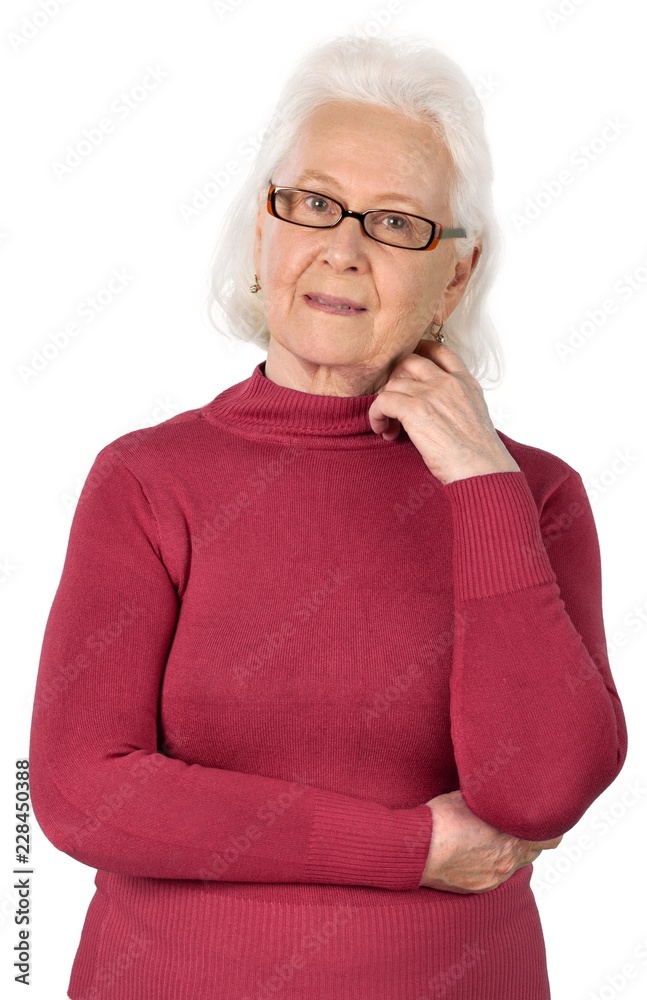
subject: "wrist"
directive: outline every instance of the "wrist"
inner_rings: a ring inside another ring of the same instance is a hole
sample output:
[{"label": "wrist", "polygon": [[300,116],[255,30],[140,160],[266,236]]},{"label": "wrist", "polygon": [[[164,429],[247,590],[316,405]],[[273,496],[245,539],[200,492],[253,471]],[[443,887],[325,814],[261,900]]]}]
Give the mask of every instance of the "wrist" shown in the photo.
[{"label": "wrist", "polygon": [[445,485],[457,480],[495,473],[506,472],[521,472],[520,466],[513,458],[496,463],[489,463],[485,465],[477,466],[470,466],[469,468],[452,473],[450,478],[444,478],[440,481]]}]

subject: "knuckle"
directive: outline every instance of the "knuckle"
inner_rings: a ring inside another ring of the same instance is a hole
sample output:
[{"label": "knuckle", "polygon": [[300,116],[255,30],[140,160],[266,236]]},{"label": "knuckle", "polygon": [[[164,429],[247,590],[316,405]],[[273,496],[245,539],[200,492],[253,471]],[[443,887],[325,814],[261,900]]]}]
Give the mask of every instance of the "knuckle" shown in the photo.
[{"label": "knuckle", "polygon": [[485,880],[482,887],[482,891],[488,892],[498,887],[506,879],[502,878],[489,877],[491,878]]},{"label": "knuckle", "polygon": [[516,850],[514,842],[509,842],[504,844],[494,864],[494,870],[497,876],[506,878],[513,873],[518,857],[518,847]]}]

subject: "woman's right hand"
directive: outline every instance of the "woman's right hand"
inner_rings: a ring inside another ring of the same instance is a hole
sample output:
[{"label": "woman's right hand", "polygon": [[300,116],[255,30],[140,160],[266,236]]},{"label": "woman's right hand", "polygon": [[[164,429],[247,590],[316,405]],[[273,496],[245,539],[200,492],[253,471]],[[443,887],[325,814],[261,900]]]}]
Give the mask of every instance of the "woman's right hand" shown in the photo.
[{"label": "woman's right hand", "polygon": [[543,849],[553,849],[562,841],[562,835],[550,841],[534,842],[520,839],[499,831],[476,816],[464,802],[461,792],[457,790],[437,796],[426,803],[433,815],[433,831],[427,861],[419,887],[423,886],[456,893],[482,893],[496,888],[519,868],[534,861]]}]

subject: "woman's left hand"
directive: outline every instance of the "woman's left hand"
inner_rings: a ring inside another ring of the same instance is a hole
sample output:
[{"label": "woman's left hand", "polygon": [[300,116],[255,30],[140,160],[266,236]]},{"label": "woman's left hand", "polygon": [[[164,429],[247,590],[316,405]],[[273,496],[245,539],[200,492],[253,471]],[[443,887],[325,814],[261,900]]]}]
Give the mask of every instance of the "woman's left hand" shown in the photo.
[{"label": "woman's left hand", "polygon": [[432,474],[444,484],[467,477],[502,471],[522,471],[499,437],[491,420],[480,384],[467,369],[458,355],[446,344],[422,339],[413,352],[397,363],[368,412],[373,431],[388,440],[398,438],[401,423]]}]

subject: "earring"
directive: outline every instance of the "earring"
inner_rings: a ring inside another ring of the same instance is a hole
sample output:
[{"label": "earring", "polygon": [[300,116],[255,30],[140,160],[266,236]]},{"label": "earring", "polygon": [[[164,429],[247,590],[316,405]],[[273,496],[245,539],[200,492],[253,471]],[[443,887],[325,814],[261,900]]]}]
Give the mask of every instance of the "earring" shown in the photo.
[{"label": "earring", "polygon": [[256,293],[261,289],[261,287],[258,283],[258,278],[256,274],[254,276],[255,280],[254,284],[250,286],[250,291],[255,294]]},{"label": "earring", "polygon": [[[440,325],[438,329],[432,337],[432,339],[439,343],[445,343],[445,337],[442,331],[444,324],[444,320]],[[432,327],[434,326],[433,321],[428,331],[433,332]]]}]

